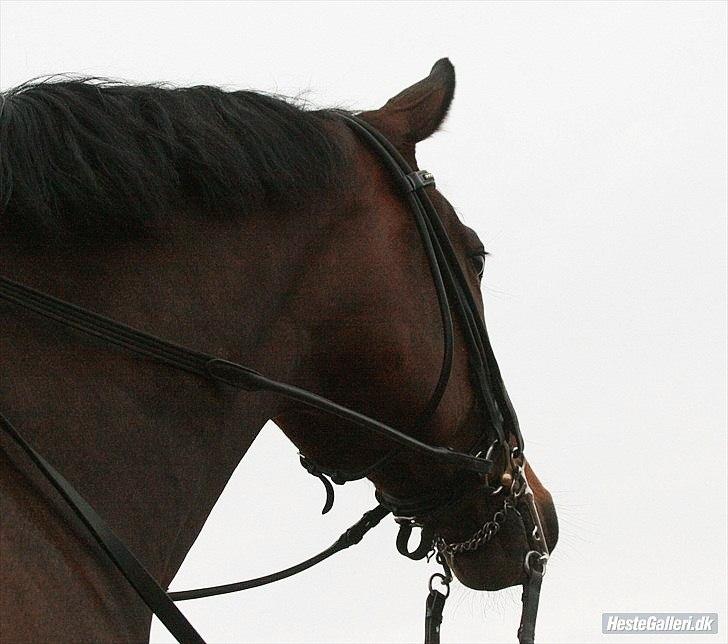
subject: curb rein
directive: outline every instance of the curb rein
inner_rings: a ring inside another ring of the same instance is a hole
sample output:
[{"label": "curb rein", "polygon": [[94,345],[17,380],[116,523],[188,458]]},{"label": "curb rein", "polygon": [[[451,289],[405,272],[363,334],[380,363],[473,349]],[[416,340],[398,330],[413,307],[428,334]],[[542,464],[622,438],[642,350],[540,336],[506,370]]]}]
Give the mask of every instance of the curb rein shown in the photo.
[{"label": "curb rein", "polygon": [[[506,465],[498,487],[489,494],[506,493],[502,508],[470,538],[460,543],[448,543],[415,517],[458,501],[458,493],[448,498],[401,500],[377,491],[378,505],[364,515],[324,551],[292,567],[261,577],[236,583],[176,592],[166,592],[72,485],[28,443],[5,416],[0,413],[0,426],[45,476],[150,609],[181,644],[205,644],[203,640],[173,602],[229,593],[265,585],[294,575],[361,541],[366,533],[391,512],[400,526],[396,544],[400,553],[414,560],[434,558],[444,571],[431,575],[426,603],[425,644],[439,644],[442,615],[453,577],[446,557],[479,548],[493,538],[512,511],[519,515],[530,548],[524,559],[523,609],[518,634],[519,644],[533,644],[542,577],[549,553],[533,493],[526,477],[522,438],[481,319],[472,312],[476,310],[444,228],[424,188],[435,184],[433,176],[427,171],[413,171],[389,141],[368,123],[347,113],[338,114],[374,149],[397,179],[413,212],[431,268],[444,328],[444,352],[440,376],[428,404],[413,425],[421,424],[433,414],[449,381],[453,352],[453,324],[446,287],[454,292],[463,322],[465,338],[479,362],[472,364],[488,414],[498,436],[486,450],[475,447],[466,453],[426,444],[403,432],[311,392],[269,378],[249,368],[166,341],[0,276],[0,299],[110,343],[187,372],[243,390],[274,392],[382,435],[397,443],[396,447],[366,470],[353,474],[328,471],[301,454],[301,464],[324,483],[327,496],[323,514],[333,505],[333,488],[327,477],[337,484],[365,477],[404,447],[431,456],[460,469],[486,475],[493,469],[491,456],[495,447],[508,445],[502,411],[509,415],[508,435],[515,439],[516,447],[506,450]],[[407,549],[412,526],[422,527],[420,544],[413,552]],[[487,385],[495,385],[502,398],[496,402]]]}]

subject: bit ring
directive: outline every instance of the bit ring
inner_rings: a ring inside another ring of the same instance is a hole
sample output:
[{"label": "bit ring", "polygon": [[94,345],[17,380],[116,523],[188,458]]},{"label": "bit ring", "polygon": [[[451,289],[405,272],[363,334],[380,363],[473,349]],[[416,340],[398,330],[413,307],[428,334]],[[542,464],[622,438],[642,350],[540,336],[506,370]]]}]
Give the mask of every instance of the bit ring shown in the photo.
[{"label": "bit ring", "polygon": [[[526,555],[524,561],[524,570],[529,578],[533,572],[537,572],[543,575],[545,569],[545,565],[549,557],[547,554],[534,550],[530,550]],[[531,563],[531,559],[535,556],[537,562],[541,563],[541,569],[537,570]]]}]

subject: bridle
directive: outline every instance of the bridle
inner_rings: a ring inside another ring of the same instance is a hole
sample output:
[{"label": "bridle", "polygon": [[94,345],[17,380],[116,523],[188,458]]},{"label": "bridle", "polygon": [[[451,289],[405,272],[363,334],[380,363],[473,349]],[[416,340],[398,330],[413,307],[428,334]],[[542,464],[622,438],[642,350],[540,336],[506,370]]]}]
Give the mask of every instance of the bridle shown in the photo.
[{"label": "bridle", "polygon": [[[180,642],[204,642],[172,602],[226,593],[267,584],[300,572],[361,540],[365,533],[391,512],[399,524],[398,551],[413,559],[435,556],[444,571],[431,576],[426,607],[426,644],[437,644],[442,613],[452,575],[446,558],[479,548],[492,539],[511,513],[520,518],[530,549],[523,560],[527,581],[524,585],[522,617],[518,635],[521,644],[533,642],[540,587],[548,551],[539,515],[525,472],[523,440],[479,311],[444,226],[425,189],[434,185],[434,177],[425,170],[413,170],[399,152],[379,131],[362,119],[346,112],[337,113],[374,152],[387,168],[413,214],[434,282],[443,330],[443,356],[439,377],[427,404],[408,429],[424,425],[436,411],[450,379],[454,350],[453,308],[457,313],[468,349],[469,366],[488,426],[493,428],[494,438],[486,429],[466,452],[428,444],[402,431],[304,389],[274,380],[242,365],[180,346],[0,276],[0,299],[79,331],[175,368],[221,384],[249,391],[273,392],[388,438],[396,446],[372,465],[356,473],[327,470],[302,454],[301,461],[305,468],[324,482],[328,494],[324,512],[333,504],[333,488],[327,478],[339,484],[369,475],[405,448],[426,455],[461,472],[475,473],[485,480],[474,492],[503,498],[502,507],[470,539],[451,544],[428,527],[433,516],[452,507],[473,491],[461,486],[416,498],[397,498],[378,489],[376,496],[379,503],[324,551],[298,565],[267,576],[234,584],[172,593],[164,591],[72,485],[25,440],[5,416],[0,413],[0,426],[21,448],[65,500],[145,602]],[[407,548],[412,527],[422,527],[421,543],[413,552]],[[502,452],[503,472],[492,484],[495,454]],[[444,585],[445,594],[433,587],[436,581]]]}]

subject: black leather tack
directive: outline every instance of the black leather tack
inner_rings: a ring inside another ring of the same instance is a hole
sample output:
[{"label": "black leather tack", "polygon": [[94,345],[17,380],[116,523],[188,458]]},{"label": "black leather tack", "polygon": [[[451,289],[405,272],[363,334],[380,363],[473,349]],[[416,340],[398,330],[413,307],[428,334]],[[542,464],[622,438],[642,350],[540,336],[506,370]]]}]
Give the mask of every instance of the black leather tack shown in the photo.
[{"label": "black leather tack", "polygon": [[440,644],[440,631],[443,611],[446,599],[446,596],[435,589],[431,589],[426,600],[425,623],[425,644]]}]

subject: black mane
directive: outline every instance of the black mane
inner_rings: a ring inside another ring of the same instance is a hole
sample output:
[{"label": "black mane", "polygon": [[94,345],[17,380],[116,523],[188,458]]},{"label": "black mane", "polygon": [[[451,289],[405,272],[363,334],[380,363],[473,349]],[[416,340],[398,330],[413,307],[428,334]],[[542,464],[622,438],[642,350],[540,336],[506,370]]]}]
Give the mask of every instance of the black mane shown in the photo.
[{"label": "black mane", "polygon": [[207,86],[172,88],[155,85],[128,85],[101,79],[64,79],[27,83],[2,94],[0,118],[0,229],[29,233],[75,233],[96,235],[136,231],[166,215],[192,206],[223,214],[241,214],[266,206],[293,207],[309,194],[331,188],[335,177],[341,173],[345,158],[326,125],[334,117],[327,111],[308,111],[279,98],[250,91],[227,91]]}]

